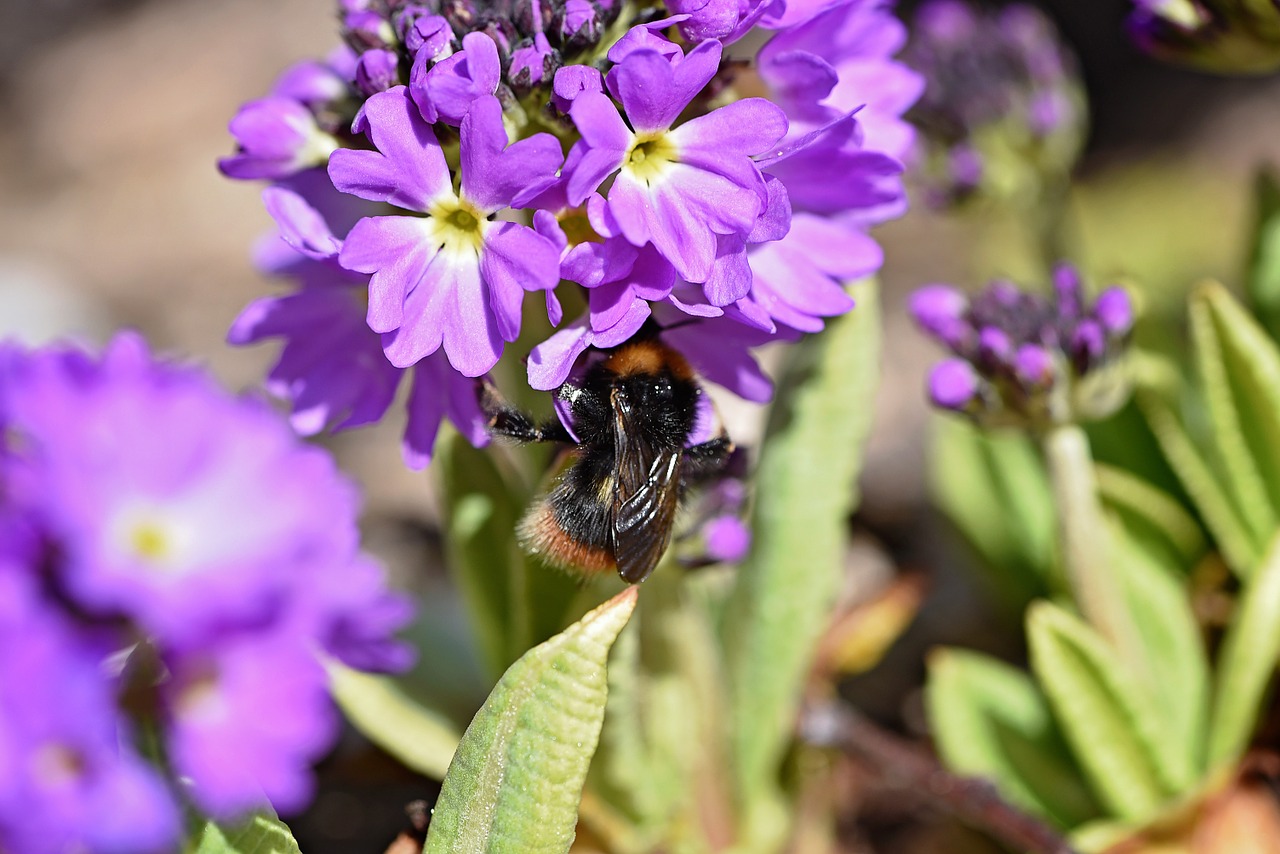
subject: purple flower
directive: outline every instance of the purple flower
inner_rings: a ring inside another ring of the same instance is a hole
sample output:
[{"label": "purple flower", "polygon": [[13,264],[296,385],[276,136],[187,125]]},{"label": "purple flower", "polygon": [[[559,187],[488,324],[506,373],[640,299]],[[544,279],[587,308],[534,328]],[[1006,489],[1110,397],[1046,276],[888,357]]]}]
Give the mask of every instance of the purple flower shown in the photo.
[{"label": "purple flower", "polygon": [[[354,66],[356,59],[353,51],[344,46],[326,62],[311,60],[300,62],[286,69],[277,79],[272,88],[272,95],[296,101],[310,108],[319,107],[347,96],[350,84],[354,78]],[[351,66],[351,77],[345,76],[341,71],[346,66]]]},{"label": "purple flower", "polygon": [[[608,176],[618,173],[608,194],[608,209],[626,239],[637,247],[651,241],[685,281],[707,283],[718,260],[719,236],[746,238],[770,200],[763,177],[751,157],[766,151],[786,133],[786,119],[777,107],[758,97],[738,101],[672,128],[677,117],[711,79],[720,65],[721,45],[708,40],[679,60],[645,48],[628,53],[606,78],[611,93],[620,101],[632,127],[624,123],[612,101],[603,94],[584,92],[574,100],[570,115],[582,136],[583,154],[568,182],[568,199],[574,206],[582,203]],[[725,305],[745,294],[739,294],[712,300]]]},{"label": "purple flower", "polygon": [[501,67],[496,43],[488,35],[481,33],[469,33],[462,40],[462,50],[436,62],[431,68],[411,75],[409,91],[423,118],[429,124],[439,120],[455,126],[459,125],[475,100],[493,95],[501,78]]},{"label": "purple flower", "polygon": [[339,257],[346,269],[371,274],[368,318],[370,328],[385,335],[385,352],[393,365],[408,367],[443,347],[452,365],[467,376],[480,376],[496,364],[505,343],[516,340],[524,290],[546,290],[558,284],[558,252],[552,242],[525,226],[488,219],[528,188],[551,179],[562,160],[559,143],[542,133],[508,146],[499,101],[491,96],[477,100],[461,124],[461,191],[455,194],[448,164],[431,128],[422,119],[403,86],[370,98],[357,120],[356,129],[369,135],[378,151],[339,151],[332,158],[329,172],[337,189],[371,200],[386,202],[427,215],[364,218],[350,231]]},{"label": "purple flower", "polygon": [[735,563],[742,561],[749,552],[752,539],[751,533],[743,521],[736,515],[723,515],[708,521],[703,529],[707,556],[716,562]]},{"label": "purple flower", "polygon": [[919,99],[924,84],[920,75],[892,57],[905,44],[906,28],[892,15],[890,4],[848,0],[835,4],[804,21],[780,31],[760,50],[758,61],[761,76],[771,89],[771,97],[785,110],[794,133],[807,133],[831,124],[855,111],[863,133],[862,147],[901,160],[911,149],[915,133],[902,114]]},{"label": "purple flower", "polygon": [[334,138],[320,129],[310,111],[299,102],[284,97],[272,96],[244,104],[228,126],[238,145],[237,154],[219,161],[219,169],[229,177],[239,179],[278,179],[287,177],[308,168],[326,163],[330,154],[339,146]]},{"label": "purple flower", "polygon": [[[303,435],[313,435],[326,429],[339,430],[377,422],[390,406],[405,370],[392,365],[383,354],[381,337],[365,323],[368,277],[346,271],[336,263],[342,242],[334,236],[326,220],[298,194],[280,187],[264,190],[264,202],[280,226],[285,253],[267,271],[298,277],[302,288],[284,296],[263,298],[250,304],[234,322],[227,338],[233,344],[250,344],[275,336],[285,340],[281,356],[267,377],[267,391],[293,404],[292,426]],[[487,444],[486,419],[476,399],[473,382],[454,371],[439,351],[420,362],[413,372],[403,447],[405,463],[415,470],[427,466],[442,418],[447,416],[475,446]]]},{"label": "purple flower", "polygon": [[[124,333],[97,359],[73,348],[22,355],[0,349],[0,405],[6,417],[5,504],[0,505],[0,773],[0,800],[0,841],[7,851],[64,851],[81,839],[87,851],[166,851],[177,831],[176,812],[158,777],[118,743],[127,733],[101,661],[108,653],[136,643],[132,658],[154,656],[167,678],[122,671],[131,709],[149,709],[175,771],[194,782],[190,796],[207,811],[226,818],[270,800],[278,809],[298,809],[312,790],[308,765],[332,744],[336,721],[317,651],[365,668],[400,669],[411,663],[411,652],[392,637],[409,619],[408,603],[386,588],[379,568],[357,552],[354,490],[320,449],[306,446],[260,401],[230,398],[196,370],[156,363],[139,338]],[[47,847],[26,847],[23,822],[10,819],[15,803],[41,821]],[[59,630],[65,605],[74,607],[76,636]],[[59,597],[36,601],[47,586]]]},{"label": "purple flower", "polygon": [[295,812],[311,798],[313,783],[308,767],[330,746],[337,731],[337,717],[327,694],[327,678],[305,635],[289,631],[232,634],[191,650],[176,649],[164,656],[171,678],[164,687],[166,746],[175,771],[193,781],[192,795],[205,812],[225,819],[266,805],[264,800],[281,812]]},{"label": "purple flower", "polygon": [[33,569],[0,556],[0,848],[11,854],[51,854],[75,850],[121,854],[167,851],[177,842],[180,829],[178,810],[159,775],[119,740],[127,730],[115,707],[112,691],[99,666],[106,651],[74,633],[62,617],[40,600]]},{"label": "purple flower", "polygon": [[303,447],[264,405],[223,397],[202,374],[178,368],[157,369],[139,338],[122,334],[93,368],[72,375],[58,360],[39,360],[18,380],[13,424],[26,448],[15,482],[20,493],[66,554],[66,590],[86,609],[97,614],[124,613],[162,640],[189,638],[228,620],[258,620],[310,565],[355,552],[355,492],[320,451]]}]

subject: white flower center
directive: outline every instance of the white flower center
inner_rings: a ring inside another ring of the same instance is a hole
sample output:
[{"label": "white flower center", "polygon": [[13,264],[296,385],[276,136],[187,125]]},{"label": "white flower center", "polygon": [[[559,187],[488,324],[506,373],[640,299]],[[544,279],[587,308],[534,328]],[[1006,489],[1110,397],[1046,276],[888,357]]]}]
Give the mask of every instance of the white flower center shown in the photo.
[{"label": "white flower center", "polygon": [[449,196],[433,203],[428,211],[431,235],[442,246],[443,250],[451,255],[477,256],[484,242],[484,235],[489,223],[481,211],[465,199]]},{"label": "white flower center", "polygon": [[626,154],[622,168],[639,181],[648,183],[662,177],[672,164],[679,162],[679,149],[666,132],[655,134],[636,134]]}]

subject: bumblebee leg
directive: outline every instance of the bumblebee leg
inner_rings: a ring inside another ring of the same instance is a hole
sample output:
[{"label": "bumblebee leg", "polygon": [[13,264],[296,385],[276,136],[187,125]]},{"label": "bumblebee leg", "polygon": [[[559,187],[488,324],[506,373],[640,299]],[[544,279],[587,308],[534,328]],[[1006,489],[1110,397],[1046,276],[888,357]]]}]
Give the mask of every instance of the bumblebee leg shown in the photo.
[{"label": "bumblebee leg", "polygon": [[733,441],[723,434],[710,440],[684,449],[683,477],[686,482],[696,483],[718,473],[726,464],[735,447]]},{"label": "bumblebee leg", "polygon": [[557,418],[550,419],[540,424],[513,406],[502,397],[494,384],[486,379],[479,379],[477,389],[477,394],[482,409],[488,418],[488,428],[493,435],[505,437],[521,442],[551,442],[574,443],[573,439]]}]

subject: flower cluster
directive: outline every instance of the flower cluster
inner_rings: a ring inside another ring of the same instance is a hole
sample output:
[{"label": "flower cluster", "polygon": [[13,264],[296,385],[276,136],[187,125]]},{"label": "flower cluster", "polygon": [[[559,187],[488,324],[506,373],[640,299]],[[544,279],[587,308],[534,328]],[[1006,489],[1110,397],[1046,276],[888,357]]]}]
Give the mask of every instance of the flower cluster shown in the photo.
[{"label": "flower cluster", "polygon": [[921,132],[920,165],[931,203],[940,207],[960,203],[975,196],[1034,199],[1040,186],[1064,178],[1076,161],[1083,139],[1086,108],[1074,58],[1060,39],[1052,22],[1032,5],[1014,3],[997,10],[981,10],[965,0],[931,0],[917,9],[904,59],[927,78],[924,94],[908,116]]},{"label": "flower cluster", "polygon": [[[136,852],[172,850],[180,834],[179,801],[190,801],[207,814],[228,818],[269,802],[281,810],[298,809],[311,795],[310,764],[331,744],[337,723],[319,653],[364,669],[400,669],[409,664],[409,651],[391,637],[408,619],[408,603],[386,590],[380,569],[358,553],[355,491],[320,450],[304,446],[263,402],[229,398],[199,371],[156,362],[138,337],[122,333],[99,359],[74,348],[30,352],[0,345],[0,644],[0,850],[14,854],[69,851]],[[145,761],[133,744],[153,743]]]},{"label": "flower cluster", "polygon": [[[877,270],[883,258],[868,230],[906,207],[899,177],[913,134],[901,117],[922,89],[918,75],[892,59],[906,34],[883,0],[715,0],[640,8],[608,0],[517,0],[513,2],[342,0],[344,47],[323,63],[305,63],[284,73],[268,97],[247,104],[230,124],[240,149],[220,165],[229,177],[270,179],[264,199],[281,232],[262,253],[261,265],[298,283],[293,292],[251,304],[230,331],[235,344],[283,337],[284,349],[267,387],[294,404],[294,426],[304,433],[369,423],[385,414],[405,373],[412,374],[405,459],[415,468],[427,464],[440,422],[447,417],[476,445],[487,440],[472,380],[489,372],[521,333],[527,294],[538,293],[555,333],[528,352],[528,381],[539,390],[559,387],[588,350],[616,347],[651,322],[696,350],[687,354],[704,375],[753,401],[770,395],[750,348],[820,329],[824,319],[854,307],[842,284]],[[727,58],[725,48],[755,26],[772,33],[755,58],[751,88],[769,97],[744,97],[736,85],[747,62]],[[583,306],[579,318],[565,320],[562,305]]]},{"label": "flower cluster", "polygon": [[1134,41],[1146,52],[1169,61],[1219,73],[1268,74],[1280,69],[1280,3],[1243,0],[1134,0],[1134,8],[1127,21],[1127,28]]},{"label": "flower cluster", "polygon": [[1132,304],[1125,290],[1114,286],[1103,290],[1091,303],[1086,299],[1081,278],[1074,268],[1063,263],[1054,270],[1052,298],[1029,293],[1004,280],[995,281],[972,300],[951,285],[928,285],[914,292],[909,308],[918,325],[955,355],[935,365],[928,381],[931,402],[943,409],[965,413],[985,424],[1015,424],[1034,427],[1109,415],[1127,399],[1129,387],[1123,360],[1134,321]]}]

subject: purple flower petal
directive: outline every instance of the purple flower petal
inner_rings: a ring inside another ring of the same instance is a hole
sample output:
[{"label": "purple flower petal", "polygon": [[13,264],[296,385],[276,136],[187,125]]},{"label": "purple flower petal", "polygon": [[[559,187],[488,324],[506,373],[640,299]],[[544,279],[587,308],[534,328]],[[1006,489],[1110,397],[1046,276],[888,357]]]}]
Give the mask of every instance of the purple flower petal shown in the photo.
[{"label": "purple flower petal", "polygon": [[553,90],[552,103],[561,113],[568,114],[572,104],[579,95],[586,93],[600,93],[604,91],[603,77],[598,69],[585,65],[568,65],[557,70],[553,79]]},{"label": "purple flower petal", "polygon": [[671,138],[678,144],[682,161],[699,165],[732,160],[725,155],[754,156],[768,151],[786,135],[788,127],[787,118],[780,108],[763,98],[746,98],[687,121],[671,132]]},{"label": "purple flower petal", "polygon": [[585,316],[555,333],[545,341],[534,347],[530,353],[527,366],[530,385],[537,390],[549,391],[560,387],[568,377],[575,361],[591,344],[593,337]]},{"label": "purple flower petal", "polygon": [[430,223],[420,217],[368,217],[354,226],[339,255],[340,262],[346,269],[371,274],[367,323],[376,332],[391,332],[403,323],[406,298],[414,292],[425,278],[436,254],[431,238]]},{"label": "purple flower petal", "polygon": [[316,260],[328,260],[336,257],[341,246],[322,216],[298,194],[280,187],[270,187],[263,191],[262,197],[265,208],[281,229],[281,238],[300,253]]},{"label": "purple flower petal", "polygon": [[387,202],[411,210],[426,211],[437,196],[452,191],[449,170],[431,127],[420,118],[404,87],[397,87],[369,98],[357,117],[353,129],[369,136],[378,151],[343,149],[334,153],[329,162],[329,174],[336,189],[373,201]]},{"label": "purple flower petal", "polygon": [[461,157],[462,195],[487,215],[506,207],[517,194],[530,186],[553,179],[564,160],[559,141],[549,134],[540,133],[509,145],[502,117],[502,108],[496,96],[484,96],[476,99],[461,125]]},{"label": "purple flower petal", "polygon": [[559,251],[551,241],[529,228],[515,223],[493,223],[489,228],[480,257],[480,269],[490,291],[493,313],[497,320],[499,331],[505,341],[514,341],[519,334],[522,298],[526,290],[546,290],[554,288],[559,282]]},{"label": "purple flower petal", "polygon": [[680,63],[673,65],[668,58],[654,50],[637,50],[627,55],[609,74],[606,81],[623,105],[633,128],[638,133],[650,133],[668,129],[682,111],[712,78],[718,69],[722,50],[718,41],[706,41],[690,51]]},{"label": "purple flower petal", "polygon": [[455,126],[459,125],[475,100],[484,96],[493,95],[501,78],[501,69],[497,45],[486,33],[472,31],[462,38],[463,50],[439,62],[427,72],[420,85],[411,85],[412,98],[421,111],[422,118],[429,122],[440,120]]}]

